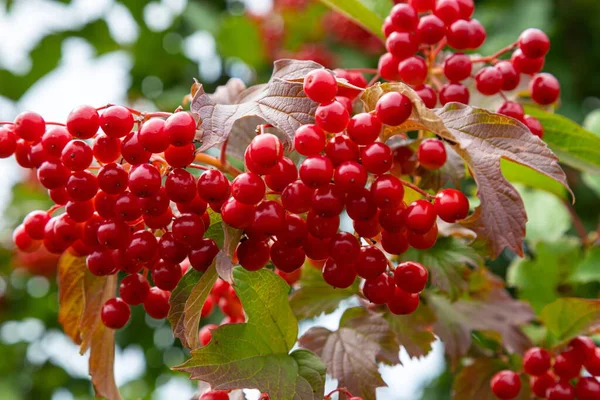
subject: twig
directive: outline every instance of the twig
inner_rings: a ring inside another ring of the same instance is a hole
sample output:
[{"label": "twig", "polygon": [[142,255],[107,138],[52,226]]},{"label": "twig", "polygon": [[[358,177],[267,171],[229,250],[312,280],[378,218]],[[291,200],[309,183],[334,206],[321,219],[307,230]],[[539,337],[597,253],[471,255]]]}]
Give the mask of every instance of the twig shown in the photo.
[{"label": "twig", "polygon": [[210,168],[200,165],[196,164],[191,164],[187,166],[189,168],[201,170],[209,170]]},{"label": "twig", "polygon": [[144,114],[146,118],[151,118],[155,117],[166,118],[170,117],[172,114],[173,113],[165,112],[153,112],[149,113],[143,113],[143,116]]},{"label": "twig", "polygon": [[50,216],[51,215],[56,211],[62,208],[63,206],[56,204],[50,208],[47,212]]},{"label": "twig", "polygon": [[589,245],[588,233],[581,219],[577,214],[572,204],[567,200],[563,200],[563,203],[569,213],[574,227],[585,248]]},{"label": "twig", "polygon": [[422,195],[428,199],[434,199],[435,197],[417,186],[409,182],[402,180],[400,180],[401,184],[414,190]]},{"label": "twig", "polygon": [[[142,115],[142,112],[139,111],[129,107],[123,106],[121,107],[123,107],[130,111],[133,114],[138,116]],[[116,105],[114,104],[109,103],[104,106],[96,108],[97,111],[100,111]]]},{"label": "twig", "polygon": [[351,69],[346,69],[346,71],[351,72],[365,73],[372,74],[378,74],[379,71],[377,69],[363,68],[349,68]]},{"label": "twig", "polygon": [[334,394],[337,392],[342,393],[349,397],[353,397],[353,395],[345,388],[340,388],[336,389],[331,392],[324,397],[325,400],[329,400],[333,394]]},{"label": "twig", "polygon": [[472,63],[490,63],[492,62],[502,55],[513,50],[517,47],[518,47],[518,43],[516,42],[504,48],[489,56],[475,59],[472,60]]},{"label": "twig", "polygon": [[194,161],[204,164],[212,166],[220,170],[233,176],[234,177],[242,173],[243,172],[229,164],[227,165],[223,165],[220,160],[207,154],[203,153],[197,153]]}]

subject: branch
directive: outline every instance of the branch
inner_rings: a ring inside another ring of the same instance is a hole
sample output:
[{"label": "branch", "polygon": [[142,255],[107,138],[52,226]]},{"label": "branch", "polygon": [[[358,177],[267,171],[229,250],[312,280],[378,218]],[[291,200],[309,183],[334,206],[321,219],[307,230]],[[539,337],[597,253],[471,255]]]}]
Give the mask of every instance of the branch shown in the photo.
[{"label": "branch", "polygon": [[472,59],[472,63],[491,63],[497,59],[499,57],[504,54],[513,50],[518,47],[518,43],[516,42],[504,48],[489,56],[475,59]]},{"label": "branch", "polygon": [[402,180],[400,180],[401,184],[414,190],[423,196],[430,200],[435,198],[436,197],[432,195],[415,185],[409,182]]},{"label": "branch", "polygon": [[577,214],[571,202],[567,200],[563,200],[563,203],[569,213],[574,227],[584,246],[584,247],[588,247],[589,243],[588,233],[581,219]]},{"label": "branch", "polygon": [[218,159],[214,157],[204,153],[198,153],[195,157],[195,161],[204,164],[212,166],[220,170],[225,173],[229,174],[235,177],[241,174],[243,172],[229,164],[225,165]]}]

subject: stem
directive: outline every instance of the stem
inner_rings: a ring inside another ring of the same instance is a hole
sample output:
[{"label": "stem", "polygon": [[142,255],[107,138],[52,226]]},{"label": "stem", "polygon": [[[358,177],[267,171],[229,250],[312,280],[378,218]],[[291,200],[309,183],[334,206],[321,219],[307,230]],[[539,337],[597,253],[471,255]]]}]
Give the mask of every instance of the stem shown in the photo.
[{"label": "stem", "polygon": [[[139,111],[129,107],[123,106],[125,108],[131,112],[131,113],[136,115],[138,116],[142,115],[142,112]],[[108,108],[112,106],[115,106],[115,104],[114,104],[109,103],[104,106],[96,108],[97,111],[100,111]]]},{"label": "stem", "polygon": [[563,200],[563,203],[569,213],[574,227],[584,246],[587,247],[589,243],[588,237],[588,233],[582,221],[576,212],[572,204],[567,200]]},{"label": "stem", "polygon": [[172,114],[173,113],[165,112],[154,112],[150,113],[147,113],[145,114],[146,118],[161,117],[167,118],[171,116]]},{"label": "stem", "polygon": [[491,63],[497,59],[499,57],[504,54],[513,50],[517,47],[518,47],[518,43],[516,42],[504,48],[489,56],[476,59],[472,59],[472,63]]},{"label": "stem", "polygon": [[62,208],[63,206],[55,204],[55,205],[50,208],[47,212],[50,216],[51,215],[56,211]]},{"label": "stem", "polygon": [[430,54],[430,63],[433,64],[438,55],[445,46],[446,46],[447,43],[447,39],[448,38],[444,37],[433,50]]},{"label": "stem", "polygon": [[409,182],[402,180],[400,180],[401,184],[414,190],[420,194],[428,199],[432,199],[436,197],[428,193],[422,189],[415,185]]},{"label": "stem", "polygon": [[377,69],[363,68],[353,68],[349,69],[346,69],[346,71],[351,72],[365,73],[372,74],[378,74],[378,70]]},{"label": "stem", "polygon": [[353,397],[353,395],[345,388],[339,388],[337,389],[336,389],[331,392],[324,397],[325,400],[329,400],[333,394],[337,392],[342,393],[349,397]]},{"label": "stem", "polygon": [[66,124],[58,122],[45,122],[46,125],[51,125],[60,126],[64,126],[62,127],[66,126]]},{"label": "stem", "polygon": [[14,125],[14,122],[0,121],[0,125]]},{"label": "stem", "polygon": [[368,88],[369,87],[375,84],[375,82],[377,82],[381,77],[379,73],[375,75],[368,84]]},{"label": "stem", "polygon": [[222,171],[222,172],[230,174],[234,177],[242,173],[240,170],[230,165],[223,165],[220,160],[204,153],[197,153],[194,161],[201,163],[212,166]]},{"label": "stem", "polygon": [[200,170],[209,170],[209,168],[201,165],[195,164],[191,164],[186,167]]}]

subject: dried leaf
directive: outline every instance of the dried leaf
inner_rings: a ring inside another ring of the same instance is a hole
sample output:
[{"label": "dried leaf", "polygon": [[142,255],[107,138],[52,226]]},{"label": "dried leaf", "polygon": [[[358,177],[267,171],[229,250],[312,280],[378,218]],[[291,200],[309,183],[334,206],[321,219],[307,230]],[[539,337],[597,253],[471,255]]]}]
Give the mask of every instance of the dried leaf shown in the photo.
[{"label": "dried leaf", "polygon": [[63,328],[64,332],[77,344],[81,344],[81,337],[80,322],[84,307],[84,298],[85,294],[84,279],[87,269],[84,257],[74,257],[70,252],[66,252],[61,257],[58,264],[58,277],[57,275],[59,294],[59,308],[58,319]]},{"label": "dried leaf", "polygon": [[[225,85],[218,86],[213,94],[209,95],[211,100],[217,104],[232,104],[236,103],[238,98],[243,91],[246,90],[246,86],[244,82],[238,78],[230,78]],[[194,97],[195,93],[192,94]]]},{"label": "dried leaf", "polygon": [[355,396],[359,396],[367,400],[376,400],[376,387],[386,386],[378,370],[377,361],[384,361],[389,364],[399,364],[398,345],[395,339],[395,335],[381,315],[369,313],[363,308],[347,310],[340,322],[340,328],[336,331],[331,331],[325,328],[318,327],[312,328],[299,339],[300,346],[309,349],[321,357],[328,367],[328,374],[338,380],[339,387],[345,387]]},{"label": "dried leaf", "polygon": [[[476,232],[479,238],[487,242],[493,257],[497,257],[505,247],[520,255],[523,254],[522,246],[527,218],[521,198],[512,185],[503,177],[500,167],[500,160],[504,158],[531,168],[559,182],[569,190],[565,175],[558,163],[558,159],[549,149],[546,144],[534,135],[519,121],[481,109],[455,103],[449,103],[443,108],[434,111],[426,108],[416,93],[406,85],[399,83],[387,83],[369,88],[362,96],[366,111],[374,110],[377,99],[389,91],[401,92],[410,98],[413,104],[413,111],[410,119],[394,131],[425,130],[433,132],[446,141],[467,164],[478,186],[478,195],[482,203],[471,216],[460,223]],[[383,135],[394,133],[386,130]]]},{"label": "dried leaf", "polygon": [[219,276],[222,279],[230,283],[234,282],[232,273],[234,265],[232,260],[236,248],[240,241],[243,232],[241,230],[235,229],[224,223],[222,223],[222,227],[224,234],[224,242],[223,246],[215,258],[216,266],[216,270]]}]

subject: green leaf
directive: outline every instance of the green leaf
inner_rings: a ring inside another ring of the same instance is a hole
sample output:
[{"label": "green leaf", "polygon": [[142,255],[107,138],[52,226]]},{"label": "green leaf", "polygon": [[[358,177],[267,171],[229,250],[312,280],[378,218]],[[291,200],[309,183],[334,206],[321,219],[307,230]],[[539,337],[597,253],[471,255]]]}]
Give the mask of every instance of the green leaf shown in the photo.
[{"label": "green leaf", "polygon": [[338,331],[331,331],[325,328],[317,327],[312,328],[299,339],[300,346],[309,349],[322,357],[328,368],[328,374],[337,379],[340,387],[344,387],[355,396],[359,396],[367,400],[376,400],[376,387],[386,386],[379,372],[377,363],[382,361],[392,365],[399,364],[399,348],[394,333],[381,315],[370,312],[361,307],[347,309],[341,319]]},{"label": "green leaf", "polygon": [[336,11],[345,15],[375,35],[384,38],[381,29],[385,18],[389,13],[393,4],[390,0],[320,0],[325,4]]},{"label": "green leaf", "polygon": [[598,196],[600,196],[600,175],[587,173],[583,173],[585,174],[582,174],[582,179],[585,184],[586,185]]},{"label": "green leaf", "polygon": [[[570,228],[572,223],[571,218],[563,202],[568,200],[566,199],[562,200],[546,192],[538,190],[529,190],[517,185],[516,187],[523,200],[527,214],[528,220],[526,226],[526,238],[532,241],[537,241],[541,240],[548,241],[553,241],[560,240]],[[552,210],[552,218],[548,218],[548,210]]]},{"label": "green leaf", "polygon": [[223,57],[231,57],[238,58],[250,66],[257,69],[263,67],[268,61],[265,47],[259,29],[259,24],[246,16],[240,15],[231,15],[221,20],[219,32],[215,35],[219,52]]},{"label": "green leaf", "polygon": [[224,231],[223,227],[221,223],[222,221],[222,217],[220,213],[216,213],[211,209],[208,210],[209,214],[211,223],[209,229],[207,229],[204,235],[205,238],[209,238],[215,240],[219,248],[223,248],[224,240]]},{"label": "green leaf", "polygon": [[569,280],[571,282],[581,283],[600,282],[600,247],[594,247],[587,250],[584,258],[581,263],[578,264],[574,272],[571,276]]},{"label": "green leaf", "polygon": [[290,296],[290,304],[294,313],[299,320],[313,318],[322,314],[332,313],[338,307],[340,302],[349,298],[358,292],[358,281],[348,288],[342,289],[337,289],[328,284],[324,281],[320,270],[311,265],[307,262],[303,267],[301,279],[298,284],[298,288]]},{"label": "green leaf", "polygon": [[282,16],[284,20],[285,29],[284,42],[284,48],[288,50],[295,51],[304,44],[308,42],[317,42],[321,40],[325,31],[323,24],[323,17],[328,10],[324,5],[317,2],[307,4],[302,10],[293,9],[282,12]]},{"label": "green leaf", "polygon": [[564,186],[553,179],[532,169],[502,158],[501,163],[502,175],[510,182],[519,183],[531,188],[539,189],[552,194],[562,199],[569,199],[568,193]]},{"label": "green leaf", "polygon": [[216,268],[214,262],[204,274],[193,269],[186,273],[172,292],[169,302],[170,304],[168,319],[171,324],[173,331],[175,337],[179,338],[183,346],[192,349],[199,347],[199,341],[198,334],[202,308],[209,294],[217,279]]},{"label": "green leaf", "polygon": [[221,390],[244,388],[256,388],[269,394],[271,399],[322,399],[324,393],[325,367],[317,356],[309,352],[300,350],[288,354],[296,341],[298,330],[297,322],[288,303],[289,286],[279,277],[269,270],[249,272],[240,267],[233,270],[234,280],[234,287],[247,315],[247,323],[224,325],[212,331],[212,340],[207,346],[192,351],[190,359],[182,365],[174,368],[191,374],[191,379],[197,379],[210,383],[213,389]]},{"label": "green leaf", "polygon": [[600,300],[592,300],[577,298],[561,298],[544,307],[541,313],[540,319],[557,341],[566,341],[581,334],[587,334],[592,328],[597,327],[600,322]]},{"label": "green leaf", "polygon": [[596,109],[588,114],[585,119],[583,123],[583,127],[593,133],[597,135],[600,135],[600,110]]},{"label": "green leaf", "polygon": [[540,120],[544,128],[544,140],[559,158],[561,162],[583,171],[600,173],[600,136],[588,131],[573,121],[563,116],[546,112],[539,109],[533,106],[526,106],[525,109],[527,114],[531,115]]},{"label": "green leaf", "polygon": [[417,250],[412,248],[400,257],[404,260],[416,261],[427,267],[431,276],[431,284],[443,292],[448,293],[452,298],[456,298],[465,291],[468,285],[464,273],[467,268],[467,265],[476,266],[484,262],[473,248],[467,245],[464,241],[450,237],[440,237],[436,243],[432,248],[425,250]]},{"label": "green leaf", "polygon": [[580,243],[575,239],[568,239],[552,242],[540,242],[536,245],[533,258],[517,259],[510,265],[507,274],[507,281],[509,285],[517,288],[519,298],[527,300],[538,314],[545,306],[560,297],[558,289],[561,284],[566,282],[568,277],[581,259]]},{"label": "green leaf", "polygon": [[451,400],[451,397],[453,381],[454,376],[448,367],[442,374],[429,383],[424,388],[420,400]]}]

